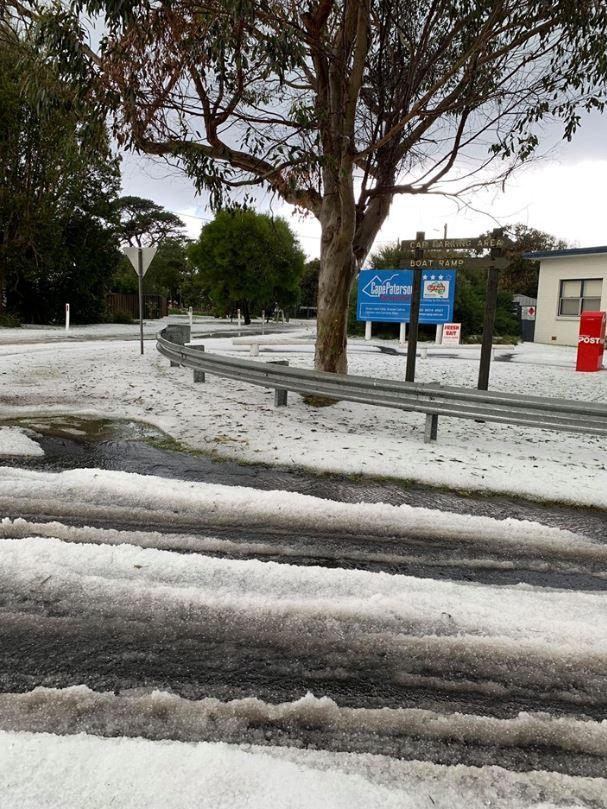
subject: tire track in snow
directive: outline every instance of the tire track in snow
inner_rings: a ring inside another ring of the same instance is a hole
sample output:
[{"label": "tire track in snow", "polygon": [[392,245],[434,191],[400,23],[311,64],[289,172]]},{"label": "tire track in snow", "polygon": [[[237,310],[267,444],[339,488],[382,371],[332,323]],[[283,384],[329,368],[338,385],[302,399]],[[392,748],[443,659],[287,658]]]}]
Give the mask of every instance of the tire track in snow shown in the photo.
[{"label": "tire track in snow", "polygon": [[[607,637],[604,632],[605,598],[599,593],[554,592],[526,587],[487,587],[343,569],[339,545],[342,537],[364,556],[424,554],[426,567],[446,568],[441,556],[457,563],[464,551],[477,566],[508,563],[508,553],[529,566],[551,563],[554,573],[588,575],[602,582],[606,547],[564,533],[527,525],[514,539],[502,527],[481,539],[464,522],[427,542],[423,520],[414,525],[413,535],[393,536],[388,530],[373,536],[340,535],[335,528],[311,535],[303,517],[289,539],[284,515],[275,534],[267,533],[253,510],[255,540],[264,547],[245,550],[268,560],[273,552],[292,563],[298,539],[333,551],[336,570],[212,557],[236,554],[219,543],[237,541],[232,522],[219,506],[223,535],[201,537],[187,533],[206,517],[199,503],[193,518],[184,499],[175,517],[149,501],[137,512],[113,500],[109,489],[81,504],[76,493],[81,482],[70,476],[71,492],[54,507],[72,511],[74,520],[102,519],[110,505],[114,518],[132,523],[129,531],[2,522],[2,534],[20,538],[0,540],[0,691],[0,726],[14,716],[15,692],[26,692],[41,684],[57,688],[84,684],[96,690],[123,693],[170,689],[194,711],[195,700],[259,697],[267,704],[296,701],[309,691],[333,698],[341,709],[402,708],[433,712],[415,722],[412,713],[398,732],[369,731],[370,713],[359,713],[347,729],[304,713],[299,719],[271,716],[268,710],[253,721],[238,715],[233,723],[215,720],[215,729],[195,731],[223,740],[370,752],[443,763],[496,764],[513,769],[539,768],[579,775],[602,776],[607,762],[602,748],[591,748],[579,738],[600,732],[607,705]],[[504,744],[502,724],[491,739],[477,722],[485,720],[515,721],[520,712],[544,711],[570,725],[555,725],[558,734],[522,733]],[[97,732],[103,735],[136,732],[145,703],[118,702],[101,712]],[[45,714],[55,732],[76,732],[79,720],[62,706]],[[154,733],[179,734],[173,710],[165,704]],[[46,490],[22,501],[45,511],[52,505],[53,481],[45,480]],[[25,730],[36,714],[22,705],[14,722]],[[350,512],[362,516],[356,509],[334,510],[336,525],[346,525]],[[132,530],[143,519],[157,521],[163,531]],[[443,723],[445,731],[432,734],[427,728]],[[260,492],[254,508],[270,500]],[[466,714],[467,732],[456,713]],[[400,513],[389,512],[396,526]],[[29,539],[32,529],[44,537]]]},{"label": "tire track in snow", "polygon": [[580,594],[438,582],[355,571],[337,571],[244,561],[237,562],[121,546],[72,545],[53,539],[25,539],[0,542],[1,603],[0,644],[4,691],[24,691],[40,684],[62,687],[84,683],[97,690],[122,690],[140,687],[170,689],[188,698],[259,696],[268,701],[291,701],[310,691],[332,697],[342,706],[405,706],[513,717],[520,711],[541,710],[557,715],[602,717],[607,706],[607,636],[603,628],[607,600],[599,594]]},{"label": "tire track in snow", "polygon": [[58,514],[24,514],[19,516],[9,513],[0,524],[0,537],[47,536],[70,542],[119,545],[125,543],[144,548],[155,548],[182,553],[199,553],[225,559],[256,559],[297,565],[360,570],[409,575],[425,578],[460,580],[499,585],[524,583],[536,586],[582,591],[607,591],[606,548],[588,546],[546,550],[542,548],[525,551],[482,540],[461,543],[401,537],[383,538],[367,535],[328,534],[249,527],[239,529],[218,525],[197,523],[167,527],[160,522],[147,521],[145,527],[138,522],[138,531],[129,523],[99,518],[59,518]]},{"label": "tire track in snow", "polygon": [[420,709],[375,710],[343,708],[327,698],[318,699],[309,694],[296,702],[273,704],[254,698],[226,701],[213,699],[189,700],[165,692],[101,693],[79,686],[60,690],[40,688],[25,694],[0,694],[0,730],[14,731],[47,732],[63,735],[86,733],[99,736],[124,736],[192,742],[203,741],[282,747],[318,749],[342,752],[367,753],[408,760],[424,760],[439,764],[476,766],[496,765],[512,771],[545,770],[578,776],[603,777],[607,760],[607,727],[602,723],[528,714],[504,720],[459,713],[444,714]]}]

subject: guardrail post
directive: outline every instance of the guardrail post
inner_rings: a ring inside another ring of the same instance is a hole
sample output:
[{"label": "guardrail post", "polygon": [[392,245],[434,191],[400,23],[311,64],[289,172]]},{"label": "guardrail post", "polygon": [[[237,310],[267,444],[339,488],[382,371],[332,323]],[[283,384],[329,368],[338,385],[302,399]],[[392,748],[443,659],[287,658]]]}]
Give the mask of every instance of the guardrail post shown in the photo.
[{"label": "guardrail post", "polygon": [[[275,388],[274,395],[274,406],[277,407],[287,406],[287,400],[288,390],[280,388]],[[276,361],[270,361],[268,364],[287,366],[289,365],[289,361],[285,360],[278,360]]]},{"label": "guardrail post", "polygon": [[[197,369],[193,369],[193,383],[205,383],[206,380],[205,371]],[[198,345],[194,347],[197,351],[204,352],[205,350],[204,345]]]},{"label": "guardrail post", "polygon": [[[165,338],[172,343],[183,346],[187,343],[189,343],[191,338],[191,330],[189,324],[174,324],[169,323],[166,327],[164,331]],[[170,367],[179,367],[181,363],[170,360]]]},{"label": "guardrail post", "polygon": [[433,441],[436,441],[437,437],[438,419],[438,414],[426,414],[425,428],[424,437],[424,442],[429,443]]}]

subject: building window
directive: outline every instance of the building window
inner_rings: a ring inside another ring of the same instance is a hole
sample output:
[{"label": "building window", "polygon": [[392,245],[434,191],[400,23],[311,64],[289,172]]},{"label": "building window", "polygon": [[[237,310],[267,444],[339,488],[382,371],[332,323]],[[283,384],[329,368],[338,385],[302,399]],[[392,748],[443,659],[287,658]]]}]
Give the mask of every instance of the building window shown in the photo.
[{"label": "building window", "polygon": [[579,317],[582,312],[587,311],[596,311],[600,309],[603,279],[589,279],[561,280],[560,284],[559,307],[559,315],[567,317]]}]

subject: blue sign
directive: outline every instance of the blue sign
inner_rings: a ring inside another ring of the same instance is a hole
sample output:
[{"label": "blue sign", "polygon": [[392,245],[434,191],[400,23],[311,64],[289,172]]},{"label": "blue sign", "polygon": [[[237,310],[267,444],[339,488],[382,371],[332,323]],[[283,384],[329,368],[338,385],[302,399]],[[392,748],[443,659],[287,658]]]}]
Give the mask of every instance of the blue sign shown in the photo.
[{"label": "blue sign", "polygon": [[[413,270],[362,270],[358,277],[357,319],[363,321],[388,322],[410,322],[410,316],[413,276]],[[430,270],[422,270],[422,294],[420,308],[420,323],[429,324],[441,324],[453,321],[456,270],[450,269]]]}]

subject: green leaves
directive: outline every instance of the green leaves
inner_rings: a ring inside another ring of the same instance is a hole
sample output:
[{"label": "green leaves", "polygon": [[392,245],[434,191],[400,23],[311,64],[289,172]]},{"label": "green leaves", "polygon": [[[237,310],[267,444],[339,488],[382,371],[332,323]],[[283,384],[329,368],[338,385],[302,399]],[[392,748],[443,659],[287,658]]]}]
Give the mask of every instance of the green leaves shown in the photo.
[{"label": "green leaves", "polygon": [[232,208],[220,211],[212,222],[204,227],[199,240],[190,248],[189,255],[196,272],[196,284],[208,295],[218,314],[226,314],[239,307],[251,315],[264,309],[269,312],[275,302],[284,307],[296,304],[298,296],[299,280],[304,270],[304,256],[294,236],[285,221],[248,210]]},{"label": "green leaves", "polygon": [[0,48],[0,283],[5,291],[8,308],[28,321],[49,322],[63,317],[65,301],[71,303],[75,322],[99,319],[103,313],[105,288],[119,257],[111,227],[111,202],[119,187],[118,163],[111,153],[103,120],[98,120],[71,84],[64,82],[40,50],[36,27],[13,27],[4,19],[0,23],[0,36],[4,47]]},{"label": "green leaves", "polygon": [[129,245],[144,246],[161,243],[165,239],[178,238],[182,235],[184,224],[178,216],[165,209],[151,200],[133,196],[122,196],[113,203],[114,216],[117,222],[116,231],[118,238]]}]

